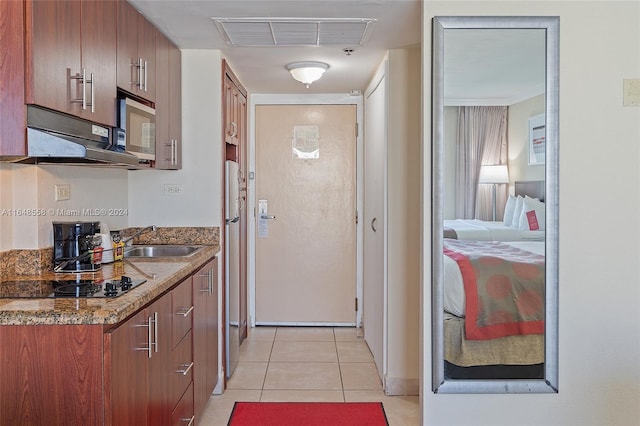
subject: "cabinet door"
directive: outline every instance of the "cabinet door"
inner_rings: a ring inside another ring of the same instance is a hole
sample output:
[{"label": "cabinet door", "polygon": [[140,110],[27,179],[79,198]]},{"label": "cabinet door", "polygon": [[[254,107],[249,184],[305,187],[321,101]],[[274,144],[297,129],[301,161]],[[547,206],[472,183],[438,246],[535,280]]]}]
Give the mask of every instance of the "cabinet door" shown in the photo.
[{"label": "cabinet door", "polygon": [[217,258],[215,258],[193,276],[194,282],[193,288],[194,294],[194,311],[195,311],[193,332],[194,386],[194,402],[196,418],[198,420],[203,411],[212,392],[217,384],[218,374],[218,282]]},{"label": "cabinet door", "polygon": [[156,49],[155,45],[157,29],[142,15],[137,13],[138,45],[138,54],[143,60],[144,68],[142,73],[144,84],[142,88],[138,92],[140,96],[150,101],[155,102],[156,98]]},{"label": "cabinet door", "polygon": [[82,5],[81,31],[82,37],[82,67],[85,71],[87,79],[93,74],[92,82],[87,87],[87,97],[93,105],[88,106],[87,110],[81,111],[83,117],[99,123],[111,126],[116,126],[116,37],[117,3],[110,1],[83,0]]},{"label": "cabinet door", "polygon": [[214,258],[208,265],[211,272],[211,291],[208,295],[207,299],[206,320],[207,341],[206,362],[207,367],[206,374],[206,382],[207,384],[205,396],[207,401],[217,384],[218,380],[218,332],[219,328],[218,315],[218,302],[219,298],[218,287],[218,269],[217,258]]},{"label": "cabinet door", "polygon": [[182,84],[181,75],[181,51],[174,45],[170,43],[169,58],[169,73],[170,77],[169,81],[170,109],[170,122],[169,126],[170,132],[170,137],[174,142],[173,169],[180,169],[182,166],[182,127],[181,123],[182,113],[182,93],[181,88]]},{"label": "cabinet door", "polygon": [[16,326],[2,325],[0,331],[0,425],[31,425],[87,425],[102,424],[103,417],[102,394],[103,379],[102,370],[102,327],[94,325],[22,325]]},{"label": "cabinet door", "polygon": [[[232,80],[225,74],[224,83],[224,105],[225,141],[227,144],[238,145],[237,111],[237,105],[238,101],[237,97],[238,91]],[[237,157],[230,160],[237,161]]]},{"label": "cabinet door", "polygon": [[118,4],[117,25],[117,86],[131,93],[153,102],[155,98],[155,43],[156,29],[150,22],[125,0],[120,0]]},{"label": "cabinet door", "polygon": [[173,315],[171,297],[167,295],[159,299],[147,308],[147,313],[152,325],[152,352],[149,361],[149,384],[148,419],[150,425],[169,425],[173,406],[171,402],[171,377],[173,373],[171,360],[172,342],[172,319]]},{"label": "cabinet door", "polygon": [[171,368],[172,372],[171,381],[171,407],[175,407],[186,390],[192,382],[193,378],[193,369],[194,363],[192,345],[192,335],[190,330],[172,352],[172,363]]},{"label": "cabinet door", "polygon": [[138,69],[139,59],[137,48],[137,28],[138,12],[125,0],[119,0],[117,3],[117,49],[117,86],[132,93],[137,93],[137,86],[140,74]]},{"label": "cabinet door", "polygon": [[157,89],[156,98],[156,158],[155,169],[181,169],[181,54],[180,50],[161,33],[157,31],[156,42],[156,85]]},{"label": "cabinet door", "polygon": [[147,425],[147,409],[149,386],[149,374],[148,367],[150,358],[153,354],[153,347],[149,346],[153,330],[153,324],[149,324],[149,318],[146,310],[143,310],[114,330],[105,334],[105,415],[105,425]]},{"label": "cabinet door", "polygon": [[0,1],[0,42],[2,53],[0,69],[0,81],[2,85],[0,99],[0,114],[2,122],[0,126],[0,156],[24,156],[27,152],[25,137],[26,118],[25,101],[25,85],[27,76],[25,72],[25,47],[24,42],[25,26],[24,11],[26,5],[22,2],[16,2]]},{"label": "cabinet door", "polygon": [[118,15],[116,25],[118,30],[116,41],[117,62],[116,71],[117,85],[122,89],[134,94],[139,94],[142,74],[143,70],[140,66],[140,61],[142,58],[138,53],[138,25],[139,13],[125,0],[118,0]]},{"label": "cabinet door", "polygon": [[195,424],[194,408],[193,391],[193,385],[190,385],[183,395],[178,404],[174,410],[172,414],[172,424],[175,426],[182,426]]},{"label": "cabinet door", "polygon": [[190,277],[171,292],[173,316],[172,328],[173,326],[171,349],[175,348],[192,328],[194,310],[192,284],[192,278]]},{"label": "cabinet door", "polygon": [[156,63],[158,70],[156,74],[157,91],[156,102],[156,155],[155,168],[160,169],[171,169],[173,165],[174,148],[170,131],[170,104],[172,100],[169,91],[170,69],[169,71],[170,57],[169,51],[170,47],[170,42],[162,33],[158,32],[156,42]]},{"label": "cabinet door", "polygon": [[27,1],[25,5],[26,21],[26,70],[27,75],[26,90],[26,103],[36,104],[59,111],[79,115],[81,108],[81,104],[72,102],[82,97],[82,84],[80,80],[71,78],[81,74],[81,37],[80,33],[81,13],[81,3],[73,1]]}]

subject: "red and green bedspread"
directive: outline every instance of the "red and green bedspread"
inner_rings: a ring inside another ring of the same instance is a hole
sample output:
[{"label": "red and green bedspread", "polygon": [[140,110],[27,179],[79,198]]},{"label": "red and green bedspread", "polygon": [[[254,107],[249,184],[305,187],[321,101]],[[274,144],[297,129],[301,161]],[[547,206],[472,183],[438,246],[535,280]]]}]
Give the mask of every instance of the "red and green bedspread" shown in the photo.
[{"label": "red and green bedspread", "polygon": [[465,328],[466,340],[484,340],[514,335],[539,334],[544,333],[544,315],[545,261],[544,256],[526,251],[502,242],[455,240],[445,240],[444,253],[457,262],[461,272],[465,293]]}]

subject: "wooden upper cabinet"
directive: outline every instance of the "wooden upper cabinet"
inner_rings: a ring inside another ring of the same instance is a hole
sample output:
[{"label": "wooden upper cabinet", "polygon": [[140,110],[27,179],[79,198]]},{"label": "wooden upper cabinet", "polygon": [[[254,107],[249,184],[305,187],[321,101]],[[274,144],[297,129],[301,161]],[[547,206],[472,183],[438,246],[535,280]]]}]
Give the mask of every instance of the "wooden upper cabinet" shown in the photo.
[{"label": "wooden upper cabinet", "polygon": [[86,72],[93,73],[93,81],[91,85],[93,89],[93,114],[83,112],[83,116],[87,118],[91,116],[93,121],[115,126],[117,106],[116,85],[116,24],[117,8],[115,2],[109,1],[83,0],[82,5],[82,18],[81,23],[82,33],[82,65]]},{"label": "wooden upper cabinet", "polygon": [[157,89],[156,98],[156,158],[155,169],[180,169],[182,165],[181,143],[182,139],[181,114],[181,51],[161,33],[157,31],[156,40],[156,85]]},{"label": "wooden upper cabinet", "polygon": [[26,97],[26,103],[35,104],[84,118],[106,125],[116,126],[116,100],[115,69],[116,47],[115,3],[91,0],[78,1],[29,1],[25,3]]},{"label": "wooden upper cabinet", "polygon": [[72,102],[78,95],[82,85],[70,78],[81,71],[81,41],[80,34],[81,2],[56,2],[28,1],[26,5],[26,68],[27,81],[26,90],[26,103],[36,104],[63,112],[75,110],[79,113],[80,107]]},{"label": "wooden upper cabinet", "polygon": [[224,115],[225,117],[224,122],[225,126],[224,131],[225,141],[227,144],[238,145],[238,125],[237,118],[238,90],[234,82],[230,79],[228,75],[225,75],[224,82]]},{"label": "wooden upper cabinet", "polygon": [[125,0],[119,0],[117,6],[117,87],[155,103],[156,97],[156,50],[155,45],[156,29],[147,19]]},{"label": "wooden upper cabinet", "polygon": [[24,156],[27,151],[24,134],[26,122],[25,95],[25,80],[26,76],[25,69],[24,12],[25,6],[24,2],[6,1],[0,1],[0,43],[2,54],[0,69],[0,83],[2,87],[0,91],[0,156]]},{"label": "wooden upper cabinet", "polygon": [[175,151],[173,164],[172,168],[179,169],[182,167],[182,92],[181,51],[171,43],[169,53],[169,68],[170,78],[169,82],[170,108],[170,137],[175,140]]}]

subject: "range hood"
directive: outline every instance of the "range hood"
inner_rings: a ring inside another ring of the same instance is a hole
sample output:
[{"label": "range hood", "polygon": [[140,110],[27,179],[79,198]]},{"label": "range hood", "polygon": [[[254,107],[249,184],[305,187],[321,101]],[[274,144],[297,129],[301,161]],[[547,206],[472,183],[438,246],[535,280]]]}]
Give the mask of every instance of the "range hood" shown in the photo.
[{"label": "range hood", "polygon": [[27,109],[27,157],[20,158],[17,162],[24,163],[32,163],[79,164],[123,167],[134,169],[147,166],[140,164],[140,159],[135,155],[122,151],[115,151],[113,140],[113,129],[78,118],[35,106],[29,105]]}]

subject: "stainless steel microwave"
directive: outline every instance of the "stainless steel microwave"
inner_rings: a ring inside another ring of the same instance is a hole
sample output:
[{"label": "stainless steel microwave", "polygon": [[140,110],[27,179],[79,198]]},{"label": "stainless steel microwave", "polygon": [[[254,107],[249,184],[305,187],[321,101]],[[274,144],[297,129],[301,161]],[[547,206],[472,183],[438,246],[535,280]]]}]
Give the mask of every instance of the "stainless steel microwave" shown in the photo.
[{"label": "stainless steel microwave", "polygon": [[124,150],[136,156],[141,160],[148,160],[155,161],[155,109],[129,98],[121,98],[119,101],[118,125],[121,130],[118,136],[118,148],[121,149],[124,145]]}]

